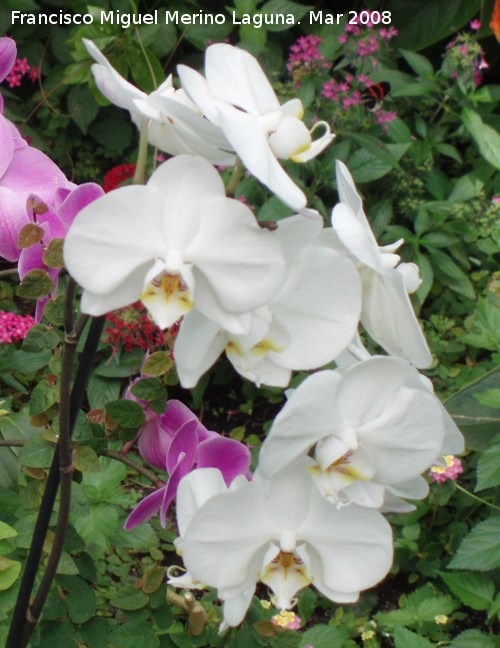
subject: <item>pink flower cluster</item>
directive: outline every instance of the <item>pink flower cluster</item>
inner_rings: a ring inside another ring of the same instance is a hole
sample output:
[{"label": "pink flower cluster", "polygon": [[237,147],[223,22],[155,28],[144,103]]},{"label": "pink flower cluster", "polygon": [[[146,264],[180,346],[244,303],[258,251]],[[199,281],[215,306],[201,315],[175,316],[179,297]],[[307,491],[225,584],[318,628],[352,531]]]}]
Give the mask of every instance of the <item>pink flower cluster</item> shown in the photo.
[{"label": "pink flower cluster", "polygon": [[300,84],[300,80],[302,76],[330,68],[330,64],[320,52],[318,48],[323,39],[314,35],[302,36],[291,46],[287,66],[287,70],[296,83]]},{"label": "pink flower cluster", "polygon": [[[473,90],[482,84],[484,70],[489,68],[489,65],[485,58],[481,45],[475,39],[475,37],[467,33],[462,33],[452,40],[447,46],[442,69],[445,75],[452,79],[458,79],[462,82],[462,86],[469,87]],[[472,25],[481,24],[477,21],[473,21],[470,28],[475,29]]]},{"label": "pink flower cluster", "polygon": [[28,63],[27,58],[19,59],[21,58],[16,58],[12,69],[9,74],[5,79],[10,88],[16,87],[21,85],[22,78],[26,76],[33,82],[37,81],[40,76],[40,68],[31,67]]},{"label": "pink flower cluster", "polygon": [[9,344],[24,339],[30,328],[35,324],[35,320],[29,315],[26,316],[4,311],[0,311],[0,343],[5,343]]},{"label": "pink flower cluster", "polygon": [[271,619],[272,624],[285,629],[296,630],[300,629],[301,623],[301,618],[293,612],[291,611],[282,610],[279,614],[273,616]]},{"label": "pink flower cluster", "polygon": [[449,480],[456,480],[463,471],[461,460],[451,455],[447,455],[443,457],[444,465],[438,465],[432,466],[429,473],[432,480],[438,483],[443,483]]},{"label": "pink flower cluster", "polygon": [[362,92],[358,89],[352,89],[348,81],[336,82],[333,78],[332,80],[325,82],[322,89],[322,96],[333,101],[341,101],[343,108],[349,108],[350,106],[362,104]]}]

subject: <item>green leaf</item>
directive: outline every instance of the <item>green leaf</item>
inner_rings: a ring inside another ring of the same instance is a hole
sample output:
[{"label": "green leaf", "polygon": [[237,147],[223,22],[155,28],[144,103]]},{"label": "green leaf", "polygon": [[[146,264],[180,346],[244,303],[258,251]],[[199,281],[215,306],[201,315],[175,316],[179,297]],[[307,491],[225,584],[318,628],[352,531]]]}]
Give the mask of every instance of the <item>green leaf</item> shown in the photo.
[{"label": "green leaf", "polygon": [[479,451],[484,451],[492,445],[491,440],[498,432],[500,421],[500,414],[497,410],[480,403],[475,396],[491,388],[496,388],[500,377],[500,367],[492,370],[463,389],[446,401],[446,408],[464,434],[467,448]]},{"label": "green leaf", "polygon": [[131,389],[132,394],[140,400],[150,401],[162,398],[166,396],[166,391],[162,384],[158,378],[150,377],[152,378],[143,378],[136,382]]},{"label": "green leaf", "polygon": [[395,648],[433,648],[433,644],[426,639],[404,628],[399,627],[395,629],[394,636]]},{"label": "green leaf", "polygon": [[154,629],[149,621],[141,619],[132,619],[119,626],[112,631],[111,638],[111,645],[121,648],[148,648],[159,648],[160,644],[159,638],[154,635]]},{"label": "green leaf", "polygon": [[354,140],[363,148],[370,152],[377,159],[393,167],[398,166],[398,161],[392,154],[385,143],[381,140],[369,134],[353,133],[345,133],[346,136]]},{"label": "green leaf", "polygon": [[80,629],[82,635],[84,640],[89,647],[96,648],[109,648],[110,644],[110,638],[111,626],[108,620],[101,617],[97,617],[89,621],[84,625]]},{"label": "green leaf", "polygon": [[22,349],[27,352],[35,352],[51,350],[55,348],[60,342],[60,338],[56,331],[42,324],[35,324],[28,332],[23,342]]},{"label": "green leaf", "polygon": [[[359,149],[352,154],[347,163],[356,183],[365,183],[382,178],[393,168],[393,165],[384,162],[365,149]],[[402,143],[400,144],[387,144],[386,148],[398,162],[411,145],[410,143]]]},{"label": "green leaf", "polygon": [[0,522],[0,540],[3,540],[17,536],[17,531],[13,528],[7,524],[1,521]]},{"label": "green leaf", "polygon": [[492,304],[487,299],[479,299],[477,307],[474,313],[471,330],[460,336],[460,340],[465,342],[470,345],[482,349],[487,349],[493,351],[500,351],[500,338],[499,334],[500,328],[500,308]]},{"label": "green leaf", "polygon": [[500,485],[500,444],[497,444],[488,449],[480,456],[477,468],[477,484],[475,490],[477,492],[482,490]]},{"label": "green leaf", "polygon": [[[296,23],[308,13],[314,7],[293,2],[290,0],[270,0],[261,7],[261,13],[274,15],[279,14],[284,14],[286,18],[288,13],[293,16]],[[270,32],[279,32],[289,30],[293,27],[285,22],[284,24],[265,25],[265,29]]]},{"label": "green leaf", "polygon": [[97,606],[96,596],[94,590],[81,577],[75,576],[60,576],[57,580],[60,585],[66,590],[66,596],[65,600],[70,619],[75,623],[79,624],[84,623],[92,618]]},{"label": "green leaf", "polygon": [[45,249],[43,253],[42,260],[45,265],[50,268],[62,268],[64,265],[63,251],[64,239],[60,238],[53,238],[49,243]]},{"label": "green leaf", "polygon": [[117,155],[123,152],[132,142],[134,132],[130,123],[123,118],[114,117],[100,121],[91,125],[88,130],[89,134],[104,148]]},{"label": "green leaf", "polygon": [[32,392],[29,411],[31,416],[35,416],[46,411],[59,400],[59,391],[56,386],[53,386],[43,379],[37,384]]},{"label": "green leaf", "polygon": [[471,572],[455,573],[449,573],[439,572],[440,576],[455,596],[456,596],[466,605],[476,610],[484,610],[488,608],[495,595],[495,586],[492,580],[484,574]]},{"label": "green leaf", "polygon": [[144,592],[133,585],[121,587],[110,600],[111,605],[120,609],[127,610],[137,610],[144,607],[149,601],[149,597]]},{"label": "green leaf", "polygon": [[498,648],[498,644],[495,638],[480,631],[475,629],[470,629],[459,634],[449,645],[453,648]]},{"label": "green leaf", "polygon": [[47,441],[41,436],[35,436],[26,443],[21,449],[18,456],[19,463],[23,465],[35,468],[45,468],[50,466],[54,451],[54,446]]},{"label": "green leaf", "polygon": [[463,108],[461,115],[464,125],[476,143],[482,156],[491,164],[496,168],[500,170],[500,135],[491,127],[484,123],[479,115],[475,112],[468,108]]},{"label": "green leaf", "polygon": [[497,389],[490,389],[480,393],[474,395],[475,398],[482,404],[494,409],[500,408],[500,389],[496,388]]},{"label": "green leaf", "polygon": [[0,557],[0,591],[6,590],[12,586],[16,581],[21,571],[22,565],[19,561],[13,561],[1,556]]},{"label": "green leaf", "polygon": [[482,571],[496,569],[500,567],[500,544],[498,540],[500,536],[500,515],[481,522],[474,527],[464,539],[459,547],[455,556],[448,566],[451,569],[464,569]]},{"label": "green leaf", "polygon": [[77,446],[74,452],[74,464],[76,469],[82,472],[98,473],[102,470],[97,453],[89,446]]},{"label": "green leaf", "polygon": [[401,49],[400,52],[408,64],[414,71],[417,75],[423,77],[427,78],[432,77],[434,73],[434,69],[431,63],[428,59],[423,56],[412,51]]},{"label": "green leaf", "polygon": [[167,353],[162,351],[152,352],[142,367],[142,374],[145,376],[159,376],[164,374],[170,370],[173,365],[173,361]]},{"label": "green leaf", "polygon": [[65,295],[61,294],[53,298],[49,299],[45,306],[44,311],[44,318],[48,320],[52,324],[56,326],[62,326],[64,323],[64,311]]},{"label": "green leaf", "polygon": [[342,628],[337,628],[330,626],[319,624],[303,633],[300,638],[298,648],[304,648],[309,644],[317,648],[331,648],[334,646],[342,646],[342,643],[349,637],[350,633],[348,629]]},{"label": "green leaf", "polygon": [[451,202],[465,202],[479,195],[484,185],[484,181],[479,178],[476,173],[472,172],[463,176],[457,180],[455,186],[448,199]]},{"label": "green leaf", "polygon": [[392,23],[398,25],[399,33],[396,43],[401,47],[418,51],[455,33],[464,26],[479,12],[482,0],[467,0],[467,2],[451,2],[447,0],[390,0],[383,8],[391,12]]},{"label": "green leaf", "polygon": [[48,273],[40,269],[33,269],[24,278],[22,282],[18,287],[16,293],[20,297],[34,299],[47,295],[52,291],[54,284]]},{"label": "green leaf", "polygon": [[433,269],[436,277],[451,289],[471,299],[475,299],[475,291],[468,277],[451,258],[448,254],[434,248],[429,248],[429,254]]},{"label": "green leaf", "polygon": [[137,403],[133,401],[124,399],[117,400],[106,403],[105,410],[118,424],[125,428],[138,428],[145,424],[146,419],[144,412],[141,406]]},{"label": "green leaf", "polygon": [[130,377],[135,374],[139,373],[144,356],[144,352],[139,349],[133,351],[114,354],[103,362],[94,370],[94,374],[100,376],[109,378],[113,377]]},{"label": "green leaf", "polygon": [[97,115],[99,107],[89,90],[87,84],[78,84],[71,87],[68,92],[67,97],[67,103],[68,111],[71,117],[81,130],[85,135],[89,126],[93,121]]},{"label": "green leaf", "polygon": [[87,391],[90,407],[93,409],[104,409],[107,402],[116,400],[120,393],[120,380],[104,378],[94,373],[91,376],[87,387]]}]

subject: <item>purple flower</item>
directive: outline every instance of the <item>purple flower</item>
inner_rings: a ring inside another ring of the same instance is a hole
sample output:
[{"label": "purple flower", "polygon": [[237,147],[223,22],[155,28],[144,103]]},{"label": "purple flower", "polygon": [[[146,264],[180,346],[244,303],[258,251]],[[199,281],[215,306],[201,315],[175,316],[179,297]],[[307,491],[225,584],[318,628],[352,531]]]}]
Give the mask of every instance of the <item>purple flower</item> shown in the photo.
[{"label": "purple flower", "polygon": [[8,75],[12,69],[16,60],[17,49],[15,43],[11,38],[5,37],[0,37],[0,82],[2,82]]},{"label": "purple flower", "polygon": [[[44,230],[43,240],[20,251],[18,263],[18,271],[21,281],[31,271],[35,269],[42,269],[48,273],[54,284],[51,296],[55,295],[57,291],[59,269],[49,268],[44,264],[43,257],[44,251],[52,239],[59,238],[64,239],[70,226],[78,213],[86,206],[104,194],[103,188],[94,183],[85,183],[71,190],[67,189],[60,189],[55,192],[53,205],[48,205],[36,195],[29,196],[28,202],[30,206],[27,210],[25,224],[30,223],[36,224]],[[44,307],[50,297],[47,296],[37,300],[35,318],[38,323],[41,319]]]},{"label": "purple flower", "polygon": [[61,189],[67,192],[76,186],[69,182],[59,167],[40,151],[27,145],[13,124],[0,114],[0,255],[11,262],[19,259],[20,251],[17,245],[20,229],[30,222],[26,206],[28,198],[34,194],[47,205],[56,205],[58,193]]},{"label": "purple flower", "polygon": [[146,405],[145,410],[147,420],[140,433],[138,444],[140,455],[151,465],[167,472],[170,477],[165,485],[143,499],[130,514],[125,524],[125,529],[129,530],[148,519],[159,510],[161,523],[165,527],[167,510],[174,499],[181,479],[194,469],[207,467],[218,468],[228,487],[237,475],[247,475],[250,463],[250,453],[247,447],[235,440],[223,437],[217,433],[206,429],[190,409],[178,400],[168,400],[167,411],[161,415],[156,415]]}]

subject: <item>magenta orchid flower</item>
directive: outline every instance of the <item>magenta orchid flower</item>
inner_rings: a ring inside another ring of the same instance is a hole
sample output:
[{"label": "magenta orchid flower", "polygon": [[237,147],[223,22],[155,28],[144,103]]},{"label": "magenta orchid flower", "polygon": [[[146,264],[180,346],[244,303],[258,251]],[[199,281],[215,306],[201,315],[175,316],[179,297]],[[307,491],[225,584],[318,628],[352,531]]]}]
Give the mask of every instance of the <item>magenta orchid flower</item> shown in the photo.
[{"label": "magenta orchid flower", "polygon": [[125,524],[125,529],[129,530],[148,519],[159,510],[161,523],[165,527],[167,510],[176,496],[178,485],[183,477],[197,468],[215,468],[219,469],[228,487],[238,475],[247,475],[250,463],[250,453],[247,447],[235,440],[223,437],[216,432],[207,430],[193,413],[179,400],[168,400],[166,414],[156,415],[146,408],[147,421],[140,434],[138,445],[141,456],[153,466],[167,472],[170,477],[165,485],[149,495],[138,504],[129,516]]},{"label": "magenta orchid flower", "polygon": [[17,245],[20,229],[30,222],[26,207],[27,199],[34,194],[47,205],[55,205],[59,189],[70,191],[75,188],[74,184],[68,181],[59,167],[40,151],[28,145],[21,137],[14,125],[2,115],[0,115],[0,255],[11,262],[19,259],[20,251]]},{"label": "magenta orchid flower", "polygon": [[[11,38],[5,37],[0,37],[0,83],[8,76],[15,62],[17,54],[17,49],[15,43]],[[0,112],[3,111],[3,99],[0,94]]]},{"label": "magenta orchid flower", "polygon": [[[54,285],[50,295],[55,296],[57,290],[58,278],[60,270],[56,268],[50,268],[46,266],[43,260],[44,251],[52,239],[64,239],[71,224],[80,210],[104,194],[103,188],[94,183],[85,183],[72,190],[66,189],[57,190],[54,197],[54,203],[51,207],[45,203],[36,195],[30,196],[28,201],[29,205],[26,216],[26,224],[32,223],[37,225],[45,231],[41,241],[21,250],[18,262],[18,271],[21,281],[31,270],[40,269],[47,272]],[[45,305],[49,299],[48,295],[37,300],[35,318],[38,323],[41,319]],[[42,209],[35,209],[42,204]]]}]

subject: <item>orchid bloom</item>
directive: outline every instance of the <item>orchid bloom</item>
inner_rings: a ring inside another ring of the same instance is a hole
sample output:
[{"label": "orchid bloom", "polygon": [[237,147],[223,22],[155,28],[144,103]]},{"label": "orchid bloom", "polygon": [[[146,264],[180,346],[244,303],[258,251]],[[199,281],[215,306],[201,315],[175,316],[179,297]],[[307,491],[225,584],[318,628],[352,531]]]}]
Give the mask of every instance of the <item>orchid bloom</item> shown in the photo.
[{"label": "orchid bloom", "polygon": [[274,591],[273,603],[282,610],[293,606],[296,592],[312,583],[325,596],[335,602],[344,603],[357,601],[360,591],[376,584],[387,574],[392,562],[392,536],[389,524],[378,511],[353,505],[339,510],[319,494],[309,478],[305,467],[308,460],[306,456],[289,470],[268,481],[257,472],[252,482],[239,484],[239,488],[211,496],[193,513],[193,503],[205,494],[203,475],[189,475],[182,480],[177,505],[179,521],[188,516],[187,528],[183,529],[182,553],[184,564],[192,579],[216,588],[223,602],[224,620],[222,628],[239,624],[243,619],[252,599],[257,581],[262,581]]},{"label": "orchid bloom", "polygon": [[201,116],[197,108],[182,89],[177,90],[173,87],[172,74],[154,91],[148,95],[124,79],[113,67],[92,41],[83,38],[83,43],[96,63],[92,65],[92,70],[97,87],[106,98],[114,104],[129,111],[133,121],[140,128],[143,121],[148,127],[148,139],[151,144],[172,155],[189,154],[202,156],[214,164],[223,165],[230,165],[234,163],[235,157],[228,142],[220,130]]},{"label": "orchid bloom", "polygon": [[[181,383],[186,388],[193,387],[225,348],[229,360],[240,374],[258,384],[262,383],[273,386],[286,387],[290,380],[292,370],[306,370],[320,367],[331,361],[349,344],[357,328],[361,304],[361,290],[358,273],[349,258],[325,247],[315,247],[314,243],[322,229],[322,221],[297,215],[280,221],[274,236],[281,242],[286,262],[286,278],[280,289],[267,305],[253,311],[250,331],[245,334],[235,334],[228,332],[196,311],[186,314],[175,344],[176,365]],[[333,272],[335,281],[330,278]]]},{"label": "orchid bloom", "polygon": [[125,528],[130,529],[143,522],[159,510],[161,523],[165,527],[167,510],[174,499],[181,479],[193,470],[207,467],[219,469],[225,483],[229,486],[238,475],[247,475],[250,463],[250,453],[247,447],[233,439],[222,437],[216,432],[208,431],[191,411],[178,400],[169,400],[165,414],[153,416],[149,413],[148,419],[140,433],[138,444],[140,454],[151,465],[167,472],[169,476],[166,485],[144,498],[135,508],[126,521]]},{"label": "orchid bloom", "polygon": [[337,161],[337,182],[341,202],[334,207],[332,214],[332,228],[335,239],[334,245],[347,252],[356,263],[360,272],[363,289],[363,299],[361,315],[361,322],[373,339],[389,354],[407,358],[417,367],[424,368],[429,367],[433,359],[412,307],[408,294],[415,291],[419,285],[418,266],[410,263],[399,263],[400,257],[393,252],[402,244],[403,240],[384,247],[378,245],[363,209],[362,202],[350,173],[342,162]]},{"label": "orchid bloom", "polygon": [[35,193],[43,202],[49,205],[54,204],[59,190],[71,190],[76,186],[69,182],[61,170],[42,152],[28,145],[11,122],[0,114],[0,256],[10,261],[17,261],[19,257],[18,238],[22,227],[30,222],[27,209],[27,199]]},{"label": "orchid bloom", "polygon": [[[54,284],[51,294],[53,297],[57,292],[57,286],[60,269],[46,266],[43,259],[44,252],[50,242],[55,239],[64,239],[71,224],[80,210],[104,194],[102,188],[94,183],[85,183],[72,190],[66,189],[61,189],[56,192],[52,206],[48,205],[35,195],[30,196],[28,200],[28,216],[29,222],[43,229],[43,236],[38,242],[21,250],[18,263],[18,271],[21,281],[31,271],[35,269],[42,269],[48,273]],[[44,307],[50,297],[46,296],[37,300],[35,318],[38,323],[41,319]]]},{"label": "orchid bloom", "polygon": [[248,330],[250,323],[249,311],[267,302],[282,283],[284,262],[279,242],[271,233],[260,228],[250,210],[240,202],[226,197],[223,183],[214,168],[203,158],[188,156],[178,156],[167,161],[156,170],[146,185],[121,187],[105,195],[87,207],[77,216],[65,240],[64,254],[67,270],[84,289],[81,304],[82,311],[94,315],[100,315],[141,299],[160,328],[168,327],[195,306],[200,312],[228,329],[239,333]]},{"label": "orchid bloom", "polygon": [[[326,122],[319,122],[309,131],[302,121],[304,111],[300,99],[292,99],[281,106],[275,93],[258,62],[250,53],[227,44],[217,44],[207,47],[205,62],[206,79],[196,71],[183,65],[177,66],[182,86],[192,100],[202,111],[209,121],[221,128],[234,150],[250,172],[264,184],[286,204],[298,212],[306,206],[306,198],[303,192],[291,179],[279,164],[278,159],[289,159],[296,162],[305,162],[317,156],[335,138]],[[322,127],[325,132],[318,140],[312,140],[313,131]]]},{"label": "orchid bloom", "polygon": [[402,497],[421,500],[427,493],[428,487],[421,475],[441,452],[446,432],[446,426],[441,403],[422,384],[414,367],[403,359],[390,357],[374,357],[342,370],[324,371],[311,375],[294,391],[274,422],[261,450],[259,468],[263,475],[269,478],[284,470],[301,455],[314,448],[315,465],[311,466],[309,471],[319,490],[327,499],[340,505],[351,502],[368,507],[390,509]]},{"label": "orchid bloom", "polygon": [[[8,76],[15,62],[17,54],[17,48],[13,39],[8,37],[0,37],[0,83]],[[3,110],[3,98],[0,94],[0,114]],[[0,148],[0,156],[1,154],[1,147]]]}]

